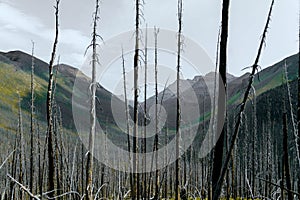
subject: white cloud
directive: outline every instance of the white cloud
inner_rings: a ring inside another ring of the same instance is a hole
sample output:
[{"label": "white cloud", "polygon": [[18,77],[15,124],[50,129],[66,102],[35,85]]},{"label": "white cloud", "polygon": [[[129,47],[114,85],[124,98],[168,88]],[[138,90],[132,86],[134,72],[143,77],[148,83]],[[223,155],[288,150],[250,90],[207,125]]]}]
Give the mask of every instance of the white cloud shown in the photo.
[{"label": "white cloud", "polygon": [[[40,50],[40,52],[36,52],[37,56],[41,56],[41,58],[47,62],[48,61],[55,32],[54,33],[54,28],[48,27],[39,20],[37,16],[33,16],[26,14],[6,3],[0,2],[0,34],[2,42],[1,48],[5,48],[7,50],[16,50],[14,49],[24,50],[24,47],[30,46],[30,41],[33,40],[36,42],[36,48]],[[83,55],[86,48],[90,42],[90,39],[81,32],[82,31],[71,29],[60,29],[59,32],[58,54],[62,55],[61,61],[66,63],[72,65],[80,66],[83,61]],[[27,53],[29,49],[25,50]]]},{"label": "white cloud", "polygon": [[[54,13],[52,1],[28,0],[0,0],[0,26],[1,46],[2,50],[23,49],[29,48],[26,52],[30,52],[30,40],[35,40],[40,49],[36,52],[43,59],[48,61],[54,36]],[[231,2],[230,9],[230,27],[228,49],[228,56],[229,72],[240,75],[240,69],[251,64],[256,50],[271,0],[264,1],[258,0],[240,0]],[[61,2],[60,16],[59,55],[69,64],[78,66],[79,61],[78,56],[83,56],[86,47],[90,41],[92,14],[94,10],[94,1],[80,1],[66,0]],[[284,57],[296,52],[298,48],[298,17],[299,0],[294,0],[276,1],[273,13],[265,51],[260,64],[264,67]],[[211,59],[215,57],[218,29],[220,25],[221,0],[214,1],[208,0],[184,0],[183,31],[184,35],[193,39],[206,49]],[[106,40],[122,32],[134,29],[134,2],[122,0],[109,0],[101,2],[100,9],[100,17],[98,33]],[[145,20],[142,24],[144,28],[147,22],[149,28],[155,26],[177,31],[177,10],[176,1],[146,0],[144,7]]]},{"label": "white cloud", "polygon": [[72,66],[75,67],[80,68],[82,65],[84,61],[85,57],[84,58],[84,53],[71,53],[69,54],[65,55],[67,56],[62,55],[61,57],[61,61],[63,61],[60,63],[72,63]]},{"label": "white cloud", "polygon": [[[5,46],[9,47],[9,50],[17,50],[13,48],[15,48],[19,46],[21,46],[21,47],[27,44],[27,42],[25,38],[21,37],[20,38],[17,32],[16,32],[14,27],[10,26],[6,26],[8,27],[1,27],[0,30],[1,46]],[[11,31],[7,31],[8,29],[13,30]]]},{"label": "white cloud", "polygon": [[43,26],[37,18],[26,15],[13,7],[9,5],[4,3],[0,3],[0,20],[2,24],[8,28],[12,28],[12,27],[17,30],[20,31],[20,30],[28,33],[35,34],[35,35],[39,34],[40,29],[41,29],[45,28]]},{"label": "white cloud", "polygon": [[77,50],[81,51],[86,49],[85,48],[89,45],[90,41],[90,37],[89,39],[88,37],[83,35],[81,31],[70,29],[63,29],[61,30],[60,39],[61,43],[66,44],[71,46]]}]

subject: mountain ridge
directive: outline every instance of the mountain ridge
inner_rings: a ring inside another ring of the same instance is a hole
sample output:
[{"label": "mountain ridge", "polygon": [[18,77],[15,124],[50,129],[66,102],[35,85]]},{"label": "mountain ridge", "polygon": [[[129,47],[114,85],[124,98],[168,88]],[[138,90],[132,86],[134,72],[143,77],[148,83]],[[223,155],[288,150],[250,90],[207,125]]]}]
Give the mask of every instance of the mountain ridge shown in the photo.
[{"label": "mountain ridge", "polygon": [[[25,90],[22,94],[22,107],[28,116],[30,99],[29,90],[29,84],[28,80],[31,70],[31,55],[25,53],[21,51],[13,51],[9,52],[0,52],[0,70],[2,69],[1,75],[7,77],[7,81],[2,81],[2,88],[0,82],[0,90],[4,90],[4,86],[10,86],[9,88],[14,88],[11,83],[16,82],[16,87],[21,87]],[[57,68],[57,92],[56,96],[57,104],[60,108],[63,115],[63,123],[66,129],[75,130],[72,112],[72,108],[70,100],[72,99],[72,90],[76,75],[79,77],[83,84],[89,85],[90,78],[74,67],[59,63],[59,67],[55,66],[55,72]],[[298,55],[294,54],[271,66],[262,70],[255,77],[254,84],[257,95],[262,94],[283,84],[281,80],[283,65],[286,61],[289,74],[289,78],[292,82],[296,77]],[[45,117],[46,109],[45,98],[47,86],[48,70],[48,64],[38,58],[34,58],[35,65],[36,93],[36,101],[37,107],[36,111],[38,119],[45,122]],[[209,80],[209,84],[213,84],[214,71],[202,76],[196,76],[191,80],[180,80],[191,83],[192,87],[197,95],[199,102],[199,109],[202,114],[209,110],[211,104],[209,96],[205,96],[203,101],[201,94],[207,93],[207,80]],[[97,107],[98,116],[100,121],[111,123],[114,128],[116,128],[111,109],[111,101],[115,96],[98,83],[97,94],[100,103]],[[230,106],[234,106],[238,104],[249,78],[249,73],[246,73],[239,77],[228,74],[228,102]],[[0,99],[1,109],[5,110],[3,117],[7,117],[8,121],[12,121],[15,115],[10,113],[17,113],[11,102],[17,103],[17,96],[6,90],[7,95]],[[168,96],[163,104],[170,115],[174,117],[174,96],[171,91],[171,85],[166,88],[165,97]],[[5,129],[3,125],[6,120],[0,119],[0,128]],[[147,100],[150,106],[154,103],[152,96]],[[168,125],[173,126],[175,120],[169,120]],[[207,78],[205,84],[203,76]],[[162,92],[158,95],[162,98]],[[11,129],[15,125],[9,125]],[[123,101],[117,102],[121,105]],[[202,111],[203,107],[207,109]],[[169,90],[170,94],[166,95]]]}]

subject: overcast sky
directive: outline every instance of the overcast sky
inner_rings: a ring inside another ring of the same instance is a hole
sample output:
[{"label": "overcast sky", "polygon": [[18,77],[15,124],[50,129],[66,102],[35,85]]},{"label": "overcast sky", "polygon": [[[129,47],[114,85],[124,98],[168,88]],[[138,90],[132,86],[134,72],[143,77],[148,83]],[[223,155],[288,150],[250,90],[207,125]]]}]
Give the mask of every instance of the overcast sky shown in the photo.
[{"label": "overcast sky", "polygon": [[[52,43],[54,38],[54,0],[0,0],[0,51],[20,50],[30,53],[31,49],[31,39],[36,43],[35,55],[49,63]],[[230,23],[228,53],[228,71],[236,76],[245,73],[241,69],[252,64],[255,58],[260,38],[266,19],[271,0],[232,0],[230,7]],[[58,51],[62,62],[73,66],[80,67],[84,60],[84,52],[90,41],[90,35],[92,27],[92,14],[94,10],[94,0],[61,0],[60,13],[60,35]],[[275,0],[274,10],[266,45],[260,64],[263,68],[275,63],[288,56],[298,52],[298,42],[299,0]],[[218,29],[220,25],[221,0],[184,0],[183,27],[183,32],[185,36],[197,42],[207,53],[213,61],[215,57]],[[102,0],[98,33],[106,40],[116,35],[134,28],[134,0]],[[148,27],[156,26],[162,28],[177,31],[177,0],[145,0],[144,13]],[[145,21],[141,25],[145,27]]]}]

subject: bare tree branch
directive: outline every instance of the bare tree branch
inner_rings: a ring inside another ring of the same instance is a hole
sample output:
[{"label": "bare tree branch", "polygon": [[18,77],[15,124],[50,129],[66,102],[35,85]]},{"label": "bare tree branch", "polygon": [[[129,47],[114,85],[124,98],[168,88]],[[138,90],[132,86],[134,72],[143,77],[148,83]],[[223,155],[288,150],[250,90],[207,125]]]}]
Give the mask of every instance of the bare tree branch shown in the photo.
[{"label": "bare tree branch", "polygon": [[14,182],[18,185],[31,197],[36,200],[40,200],[40,198],[37,198],[39,197],[35,195],[30,192],[29,189],[28,189],[15,179],[9,174],[6,175]]},{"label": "bare tree branch", "polygon": [[7,161],[13,154],[16,150],[14,149],[5,159],[2,163],[0,167],[0,170],[2,168]]},{"label": "bare tree branch", "polygon": [[48,168],[48,190],[51,191],[55,189],[54,179],[55,175],[55,170],[53,144],[53,136],[54,132],[53,121],[53,86],[54,82],[53,71],[53,66],[56,54],[56,49],[58,41],[59,25],[59,6],[60,0],[56,0],[56,6],[54,6],[55,10],[55,37],[54,41],[53,46],[50,63],[49,64],[49,78],[48,82],[47,101],[47,113],[48,133],[48,161],[49,159]]},{"label": "bare tree branch", "polygon": [[270,21],[273,7],[274,3],[274,0],[272,0],[266,24],[264,29],[262,38],[259,47],[258,51],[257,56],[253,65],[252,66],[252,71],[250,75],[248,85],[244,94],[243,100],[241,104],[240,110],[238,116],[237,122],[236,122],[230,145],[224,162],[217,185],[219,192],[219,194],[214,194],[215,198],[213,199],[217,199],[219,197],[221,189],[224,179],[228,166],[229,162],[235,143],[237,136],[238,135],[240,126],[242,122],[242,118],[244,113],[245,108],[252,85],[254,78],[255,73],[257,69],[259,60],[262,52],[262,48],[265,41],[266,36]]},{"label": "bare tree branch", "polygon": [[255,177],[258,179],[268,183],[274,186],[281,188],[281,189],[294,194],[300,197],[300,193],[298,193],[294,191],[288,189],[282,186],[272,182],[264,179],[263,178]]}]

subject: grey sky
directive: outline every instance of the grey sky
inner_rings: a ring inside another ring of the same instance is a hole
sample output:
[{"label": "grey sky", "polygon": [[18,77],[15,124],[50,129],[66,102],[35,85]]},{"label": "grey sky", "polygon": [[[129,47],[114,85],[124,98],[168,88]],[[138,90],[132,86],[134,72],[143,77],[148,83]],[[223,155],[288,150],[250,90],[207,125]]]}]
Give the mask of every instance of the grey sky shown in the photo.
[{"label": "grey sky", "polygon": [[[48,62],[50,57],[52,43],[54,36],[54,0],[43,1],[39,0],[0,0],[0,51],[7,51],[19,49],[29,53],[31,49],[31,40],[36,41],[36,56]],[[228,52],[229,72],[236,75],[244,74],[241,69],[252,64],[258,47],[258,43],[263,29],[271,0],[232,0],[230,7],[230,27]],[[94,0],[61,0],[60,15],[60,36],[58,53],[61,57],[61,62],[78,67],[84,62],[84,52],[90,41],[92,14],[94,6]],[[266,46],[260,64],[264,68],[298,51],[298,40],[299,0],[276,0]],[[204,48],[213,61],[215,57],[218,30],[220,23],[221,0],[184,0],[183,29],[185,36],[195,40],[200,46]],[[134,28],[134,0],[102,0],[99,27],[98,31],[106,41],[113,36]],[[177,0],[145,0],[146,3],[144,7],[145,19],[149,28],[154,26],[177,31]],[[142,22],[144,27],[146,23]]]}]

